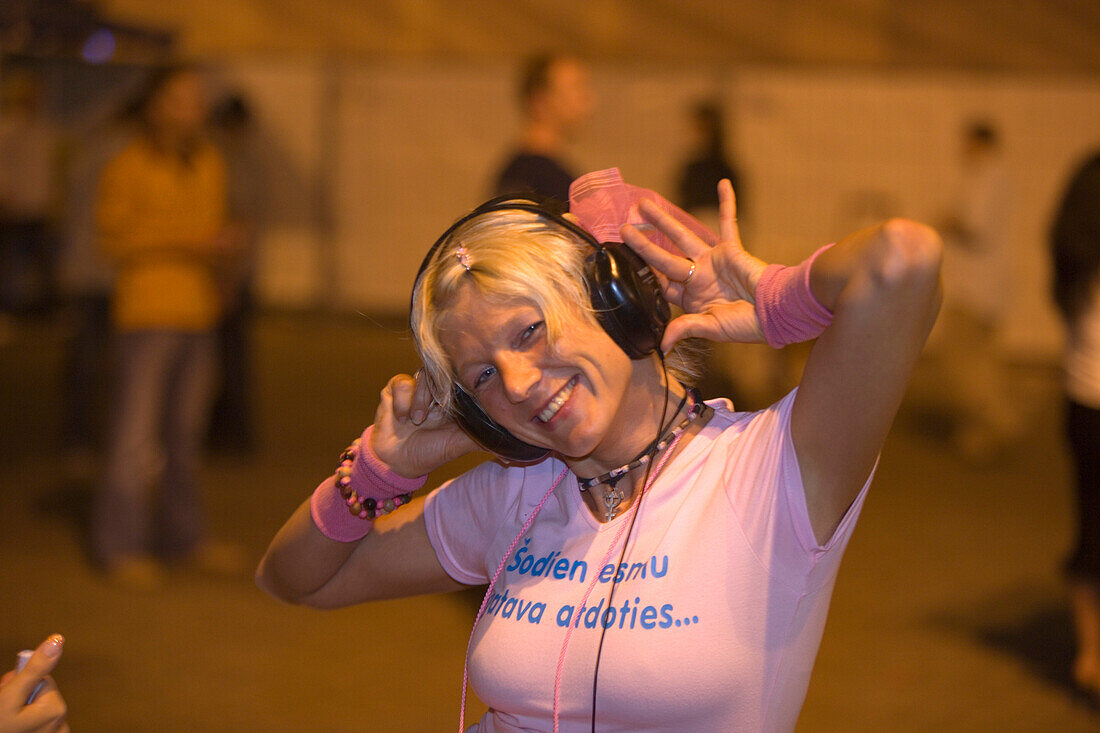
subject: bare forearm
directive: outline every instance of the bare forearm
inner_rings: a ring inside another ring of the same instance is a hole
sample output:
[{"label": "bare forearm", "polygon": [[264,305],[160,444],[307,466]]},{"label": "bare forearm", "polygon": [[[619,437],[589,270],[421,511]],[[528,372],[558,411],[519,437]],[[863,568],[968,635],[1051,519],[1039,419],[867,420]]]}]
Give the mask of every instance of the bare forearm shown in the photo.
[{"label": "bare forearm", "polygon": [[274,537],[259,565],[256,574],[257,586],[274,597],[291,603],[300,603],[331,580],[349,559],[357,544],[340,542],[325,537],[315,525],[310,513],[310,501],[303,502]]},{"label": "bare forearm", "polygon": [[[464,586],[450,578],[442,567],[428,538],[424,514],[424,497],[419,497],[391,513],[374,520],[371,531],[359,541],[346,543],[328,539],[314,524],[308,501],[298,508],[273,540],[256,573],[256,581],[259,587],[278,599],[319,608],[337,608],[369,601],[457,590]],[[323,488],[332,489],[331,478]]]}]

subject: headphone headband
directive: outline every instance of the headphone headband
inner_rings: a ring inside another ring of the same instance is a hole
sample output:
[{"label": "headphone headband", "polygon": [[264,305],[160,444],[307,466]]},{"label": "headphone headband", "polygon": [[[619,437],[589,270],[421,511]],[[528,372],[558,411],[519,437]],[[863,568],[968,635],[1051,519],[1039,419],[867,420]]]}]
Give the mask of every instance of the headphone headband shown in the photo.
[{"label": "headphone headband", "polygon": [[[440,249],[458,228],[478,216],[499,211],[527,211],[557,224],[591,246],[596,252],[585,261],[585,278],[594,312],[602,328],[631,359],[639,359],[657,350],[671,314],[655,276],[643,260],[625,245],[609,247],[599,241],[583,227],[535,201],[508,195],[491,199],[457,220],[432,245],[421,264],[414,281],[410,303],[410,318],[414,310],[421,279]],[[519,462],[533,462],[545,457],[550,450],[521,441],[492,419],[456,381],[453,386],[453,400],[457,421],[482,447],[507,459]]]},{"label": "headphone headband", "polygon": [[[518,210],[532,213],[561,226],[577,236],[597,250],[604,249],[605,245],[599,242],[594,236],[581,226],[573,222],[551,209],[549,205],[522,196],[504,194],[488,200],[454,222],[431,246],[418,269],[413,286],[413,293],[415,294],[418,283],[438,251],[449,239],[454,232],[466,223],[479,216],[500,211]],[[410,313],[414,304],[410,301]]]}]

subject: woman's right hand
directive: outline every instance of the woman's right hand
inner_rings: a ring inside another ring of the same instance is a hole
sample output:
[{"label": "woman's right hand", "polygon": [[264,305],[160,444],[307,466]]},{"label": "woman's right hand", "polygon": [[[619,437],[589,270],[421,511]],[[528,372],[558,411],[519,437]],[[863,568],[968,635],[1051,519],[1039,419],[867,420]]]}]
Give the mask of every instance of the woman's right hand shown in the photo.
[{"label": "woman's right hand", "polygon": [[432,399],[425,381],[406,374],[398,374],[391,378],[381,393],[381,400],[375,415],[374,429],[371,433],[371,448],[378,457],[398,474],[410,478],[421,476],[467,453],[481,449]]}]

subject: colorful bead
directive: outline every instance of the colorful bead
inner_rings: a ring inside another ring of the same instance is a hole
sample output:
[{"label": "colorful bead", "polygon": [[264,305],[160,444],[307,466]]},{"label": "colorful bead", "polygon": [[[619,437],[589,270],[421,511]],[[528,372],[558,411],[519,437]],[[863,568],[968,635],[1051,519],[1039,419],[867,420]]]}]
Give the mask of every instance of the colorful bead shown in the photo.
[{"label": "colorful bead", "polygon": [[361,519],[371,520],[393,511],[397,508],[411,501],[411,493],[402,494],[388,499],[379,499],[358,496],[355,490],[350,489],[352,474],[360,443],[358,439],[340,455],[340,463],[336,469],[334,478],[336,486],[342,495],[351,514]]}]

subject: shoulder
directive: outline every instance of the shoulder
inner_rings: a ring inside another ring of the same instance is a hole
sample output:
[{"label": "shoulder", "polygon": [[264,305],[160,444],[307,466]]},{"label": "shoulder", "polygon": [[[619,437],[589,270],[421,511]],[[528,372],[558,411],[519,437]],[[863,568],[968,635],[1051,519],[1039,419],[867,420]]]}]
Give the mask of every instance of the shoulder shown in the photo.
[{"label": "shoulder", "polygon": [[567,180],[566,186],[575,177],[561,163],[547,156],[520,151],[511,156],[502,167],[498,180],[502,183],[542,183],[548,180]]},{"label": "shoulder", "polygon": [[706,429],[722,435],[727,439],[734,439],[746,433],[779,429],[789,422],[790,414],[798,391],[796,387],[786,395],[767,407],[757,411],[736,411],[730,401],[724,398],[708,400],[705,402],[715,411]]},{"label": "shoulder", "polygon": [[455,508],[464,507],[464,512],[485,516],[499,516],[513,511],[517,504],[534,506],[540,500],[544,491],[565,467],[560,460],[549,458],[532,465],[507,465],[495,460],[486,462],[444,483],[429,496],[429,502],[442,502]]},{"label": "shoulder", "polygon": [[209,141],[202,141],[195,150],[194,159],[196,166],[206,171],[218,174],[224,173],[225,167],[225,162],[223,154],[215,144]]},{"label": "shoulder", "polygon": [[134,138],[125,143],[111,158],[108,163],[108,167],[136,166],[146,164],[152,157],[152,151],[148,144],[139,138]]},{"label": "shoulder", "polygon": [[[530,466],[505,466],[494,461],[487,462],[443,484],[428,495],[424,505],[424,516],[429,537],[439,553],[448,557],[486,547],[499,535],[514,534],[549,493],[548,488],[556,485],[555,480],[565,465],[553,458]],[[474,561],[466,558],[467,566]]]},{"label": "shoulder", "polygon": [[783,464],[787,463],[793,455],[793,443],[790,433],[790,417],[796,391],[793,391],[773,404],[758,411],[735,411],[727,400],[708,400],[707,404],[715,411],[707,424],[693,440],[688,449],[708,471],[719,471],[722,476],[721,483],[728,485],[732,481],[759,481],[765,476],[775,476]]}]

